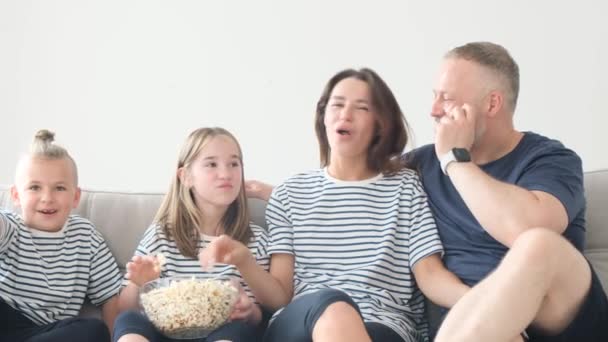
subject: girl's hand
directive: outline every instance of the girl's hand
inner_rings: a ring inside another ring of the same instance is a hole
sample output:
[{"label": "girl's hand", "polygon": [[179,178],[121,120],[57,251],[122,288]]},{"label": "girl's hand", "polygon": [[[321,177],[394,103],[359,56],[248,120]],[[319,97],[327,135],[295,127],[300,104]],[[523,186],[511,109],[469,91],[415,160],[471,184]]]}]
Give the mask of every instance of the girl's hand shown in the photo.
[{"label": "girl's hand", "polygon": [[222,235],[209,243],[199,254],[199,260],[203,269],[207,269],[215,263],[231,264],[236,266],[238,268],[248,261],[252,259],[253,257],[248,247],[240,242],[233,239],[226,235]]},{"label": "girl's hand", "polygon": [[262,313],[260,307],[252,301],[241,286],[239,286],[239,297],[236,302],[230,317],[231,320],[243,320],[252,323],[257,324],[261,321]]},{"label": "girl's hand", "polygon": [[131,261],[127,263],[126,268],[126,277],[133,283],[138,286],[141,286],[147,282],[157,279],[160,275],[161,267],[162,266],[159,261],[160,258],[148,255],[146,256],[134,256]]}]

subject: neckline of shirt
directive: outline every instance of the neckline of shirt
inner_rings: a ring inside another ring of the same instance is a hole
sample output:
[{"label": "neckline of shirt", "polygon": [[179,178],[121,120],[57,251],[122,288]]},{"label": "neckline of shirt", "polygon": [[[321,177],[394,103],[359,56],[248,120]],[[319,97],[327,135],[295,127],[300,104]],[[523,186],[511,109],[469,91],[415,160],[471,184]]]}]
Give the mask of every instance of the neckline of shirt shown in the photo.
[{"label": "neckline of shirt", "polygon": [[382,173],[378,173],[378,174],[372,177],[366,179],[353,181],[340,180],[330,175],[327,167],[324,167],[323,170],[324,176],[329,180],[334,183],[342,185],[364,185],[372,183],[382,178],[383,177]]}]

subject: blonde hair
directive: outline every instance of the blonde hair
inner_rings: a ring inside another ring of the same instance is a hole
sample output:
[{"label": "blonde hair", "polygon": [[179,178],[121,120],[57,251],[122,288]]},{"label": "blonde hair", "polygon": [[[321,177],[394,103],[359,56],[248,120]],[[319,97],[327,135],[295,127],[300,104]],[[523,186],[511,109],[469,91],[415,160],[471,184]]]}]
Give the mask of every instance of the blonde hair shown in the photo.
[{"label": "blonde hair", "polygon": [[72,157],[69,154],[66,149],[59,145],[53,143],[55,135],[53,132],[45,129],[41,129],[36,133],[33,141],[30,146],[29,157],[34,158],[53,159],[51,160],[67,159],[72,165],[74,172],[75,184],[78,184],[78,174],[76,164]]},{"label": "blonde hair", "polygon": [[[189,168],[200,152],[212,138],[221,135],[226,136],[233,140],[237,147],[242,166],[242,151],[235,137],[225,129],[217,127],[210,128],[200,128],[190,133],[180,151],[177,165],[170,188],[163,201],[155,217],[154,221],[161,226],[167,237],[174,239],[179,250],[185,256],[196,258],[198,250],[199,230],[203,222],[202,214],[198,208],[191,190],[181,180],[177,170]],[[249,225],[250,221],[248,206],[244,187],[241,183],[238,196],[234,202],[230,204],[220,222],[225,234],[247,245],[253,235]],[[242,167],[242,179],[244,179],[244,172]]]}]

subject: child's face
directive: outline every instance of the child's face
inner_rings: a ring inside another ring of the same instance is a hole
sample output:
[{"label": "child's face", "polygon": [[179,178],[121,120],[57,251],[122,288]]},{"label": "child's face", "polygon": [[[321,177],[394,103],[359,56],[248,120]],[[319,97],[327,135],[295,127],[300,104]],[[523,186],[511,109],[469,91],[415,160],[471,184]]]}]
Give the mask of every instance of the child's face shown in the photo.
[{"label": "child's face", "polygon": [[29,157],[21,161],[18,170],[16,183],[11,190],[13,200],[16,206],[21,208],[23,220],[28,227],[43,231],[59,231],[64,225],[72,209],[78,206],[80,195],[80,190],[76,185],[75,171],[71,161],[66,158],[56,159],[33,158]]},{"label": "child's face", "polygon": [[237,145],[230,137],[223,135],[219,135],[212,138],[204,147],[186,171],[186,186],[191,187],[198,207],[203,213],[212,211],[225,210],[237,197],[241,188],[242,182],[242,166],[240,154]]}]

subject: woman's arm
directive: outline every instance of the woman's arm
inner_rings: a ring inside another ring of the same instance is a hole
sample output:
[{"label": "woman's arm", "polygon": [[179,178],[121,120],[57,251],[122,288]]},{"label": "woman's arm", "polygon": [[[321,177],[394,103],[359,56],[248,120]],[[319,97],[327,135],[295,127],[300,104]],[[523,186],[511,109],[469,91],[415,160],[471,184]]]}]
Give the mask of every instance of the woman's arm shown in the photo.
[{"label": "woman's arm", "polygon": [[437,305],[448,308],[451,308],[470,288],[465,284],[455,275],[445,267],[438,253],[436,253],[423,258],[416,263],[413,268],[413,272],[418,286],[425,296]]}]

